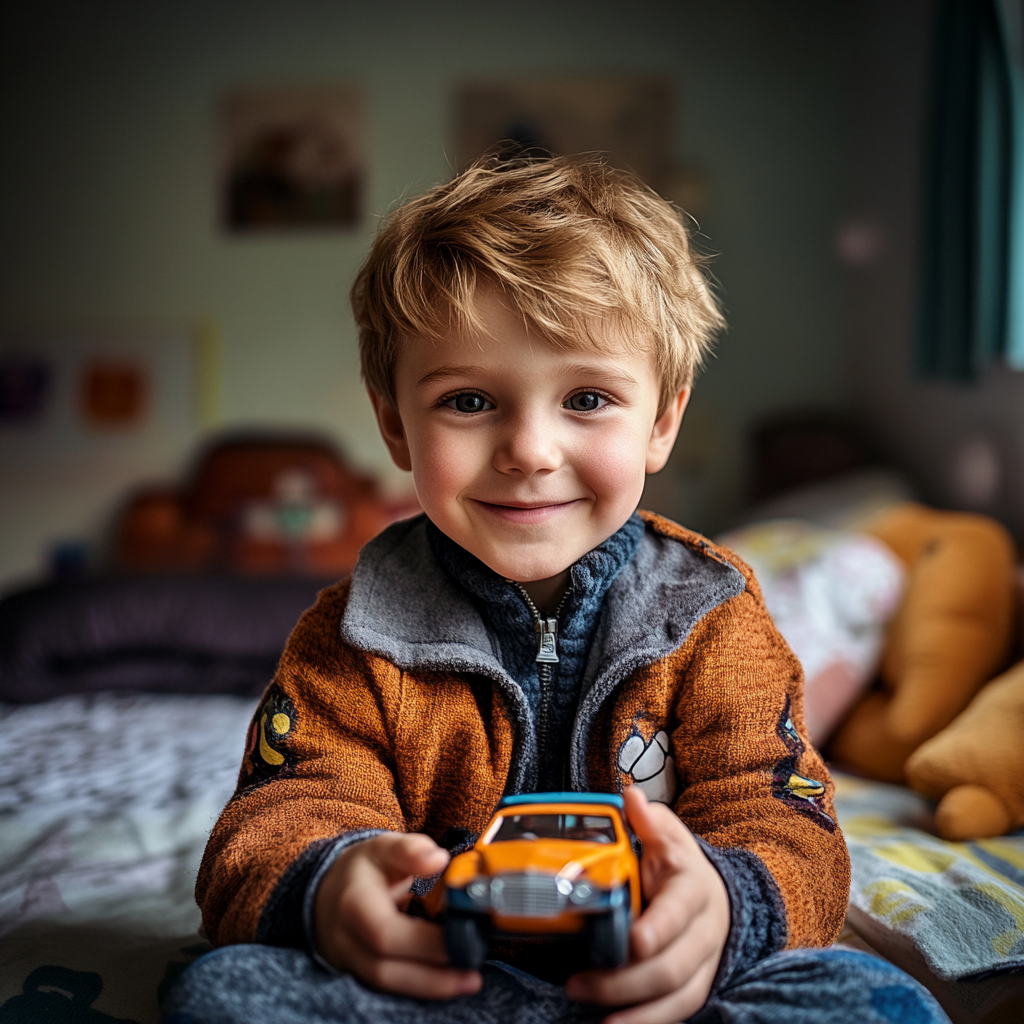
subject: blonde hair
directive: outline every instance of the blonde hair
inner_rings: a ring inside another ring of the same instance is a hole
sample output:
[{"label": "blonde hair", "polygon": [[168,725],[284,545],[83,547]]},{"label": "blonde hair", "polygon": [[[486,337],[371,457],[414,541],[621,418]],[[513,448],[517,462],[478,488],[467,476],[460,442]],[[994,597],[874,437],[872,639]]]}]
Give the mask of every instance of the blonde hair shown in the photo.
[{"label": "blonde hair", "polygon": [[652,353],[661,383],[661,405],[689,384],[725,322],[702,268],[707,259],[694,250],[679,212],[634,176],[591,156],[509,160],[489,155],[450,181],[396,208],[381,227],[352,288],[351,299],[357,325],[363,377],[369,389],[394,402],[393,368],[402,342],[413,337],[440,339],[449,333],[480,329],[473,299],[479,286],[498,286],[505,299],[551,344],[569,349],[610,346],[609,329],[631,346]]}]

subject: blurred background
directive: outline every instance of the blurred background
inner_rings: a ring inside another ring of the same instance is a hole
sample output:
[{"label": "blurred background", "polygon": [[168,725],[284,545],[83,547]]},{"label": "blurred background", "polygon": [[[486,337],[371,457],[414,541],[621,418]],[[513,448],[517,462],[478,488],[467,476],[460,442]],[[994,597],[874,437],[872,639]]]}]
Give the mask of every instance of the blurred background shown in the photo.
[{"label": "blurred background", "polygon": [[[640,170],[697,219],[731,325],[696,389],[673,461],[649,486],[644,504],[709,534],[730,527],[751,503],[794,484],[865,464],[892,466],[929,504],[991,513],[1024,540],[1024,353],[1011,335],[952,356],[939,338],[950,291],[934,261],[934,154],[957,143],[935,138],[942,50],[941,6],[930,1],[824,3],[802,0],[543,1],[505,5],[397,0],[175,0],[45,0],[6,6],[3,35],[0,352],[0,590],[122,559],[137,566],[218,565],[216,532],[233,515],[252,543],[234,562],[257,571],[292,566],[295,537],[326,543],[345,527],[349,547],[305,568],[328,575],[351,560],[351,543],[412,508],[409,480],[390,465],[362,389],[347,292],[382,214],[395,202],[447,178],[479,149],[502,138],[553,149],[603,148]],[[240,469],[256,445],[277,454]],[[205,515],[214,533],[185,535]],[[203,492],[211,474],[228,495]]]}]

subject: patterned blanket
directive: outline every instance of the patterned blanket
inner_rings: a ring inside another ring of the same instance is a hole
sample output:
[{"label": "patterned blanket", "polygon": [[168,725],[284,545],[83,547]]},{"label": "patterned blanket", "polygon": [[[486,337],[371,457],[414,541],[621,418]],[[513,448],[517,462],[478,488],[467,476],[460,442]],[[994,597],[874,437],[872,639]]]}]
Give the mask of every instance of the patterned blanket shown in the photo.
[{"label": "patterned blanket", "polygon": [[6,749],[0,761],[0,1021],[133,1021],[144,1024],[158,1021],[158,994],[190,961],[210,947],[198,937],[199,915],[193,896],[194,879],[208,832],[234,787],[254,699],[225,696],[102,695],[69,697],[28,706],[0,705]]},{"label": "patterned blanket", "polygon": [[836,774],[836,807],[853,862],[850,921],[870,939],[883,928],[910,942],[937,977],[949,980],[979,979],[1024,967],[1024,830],[1004,837],[965,843],[946,842],[932,835],[932,804],[907,790]]},{"label": "patterned blanket", "polygon": [[[0,762],[0,1024],[30,1020],[156,1023],[159,993],[208,945],[198,936],[199,915],[192,895],[195,873],[209,829],[234,786],[253,700],[233,697],[96,694],[24,706],[0,705],[6,751]],[[906,791],[839,776],[837,805],[854,863],[850,919],[915,946],[938,978],[978,977],[1024,965],[1024,835],[967,844],[947,844],[928,834],[931,806]]]}]

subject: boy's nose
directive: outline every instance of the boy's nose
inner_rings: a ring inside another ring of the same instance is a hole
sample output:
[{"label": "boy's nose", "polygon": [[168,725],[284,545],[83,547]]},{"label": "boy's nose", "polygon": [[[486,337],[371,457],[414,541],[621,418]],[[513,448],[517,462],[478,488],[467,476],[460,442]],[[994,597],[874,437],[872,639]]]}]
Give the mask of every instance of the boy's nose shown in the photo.
[{"label": "boy's nose", "polygon": [[563,463],[562,455],[556,431],[539,416],[524,415],[516,417],[508,423],[495,448],[493,463],[498,472],[529,475],[556,470]]}]

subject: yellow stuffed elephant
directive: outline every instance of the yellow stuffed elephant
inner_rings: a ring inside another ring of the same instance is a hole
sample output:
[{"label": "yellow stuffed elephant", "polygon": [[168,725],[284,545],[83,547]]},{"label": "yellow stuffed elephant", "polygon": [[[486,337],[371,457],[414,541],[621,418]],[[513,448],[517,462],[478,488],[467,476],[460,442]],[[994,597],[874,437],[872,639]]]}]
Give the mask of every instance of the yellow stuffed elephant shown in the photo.
[{"label": "yellow stuffed elephant", "polygon": [[978,689],[1005,665],[1010,648],[1015,601],[1014,544],[1006,530],[988,517],[935,510],[913,503],[902,503],[883,513],[866,530],[884,542],[908,568],[907,591],[888,633],[881,666],[881,688],[872,690],[853,708],[834,735],[828,751],[829,757],[867,776],[887,782],[903,782],[906,759],[926,741],[946,727],[966,707]]},{"label": "yellow stuffed elephant", "polygon": [[1005,674],[983,687],[964,712],[950,725],[915,751],[906,763],[906,776],[913,788],[939,802],[936,812],[936,829],[944,838],[957,841],[1001,835],[1024,824],[1024,664],[1023,660]]}]

